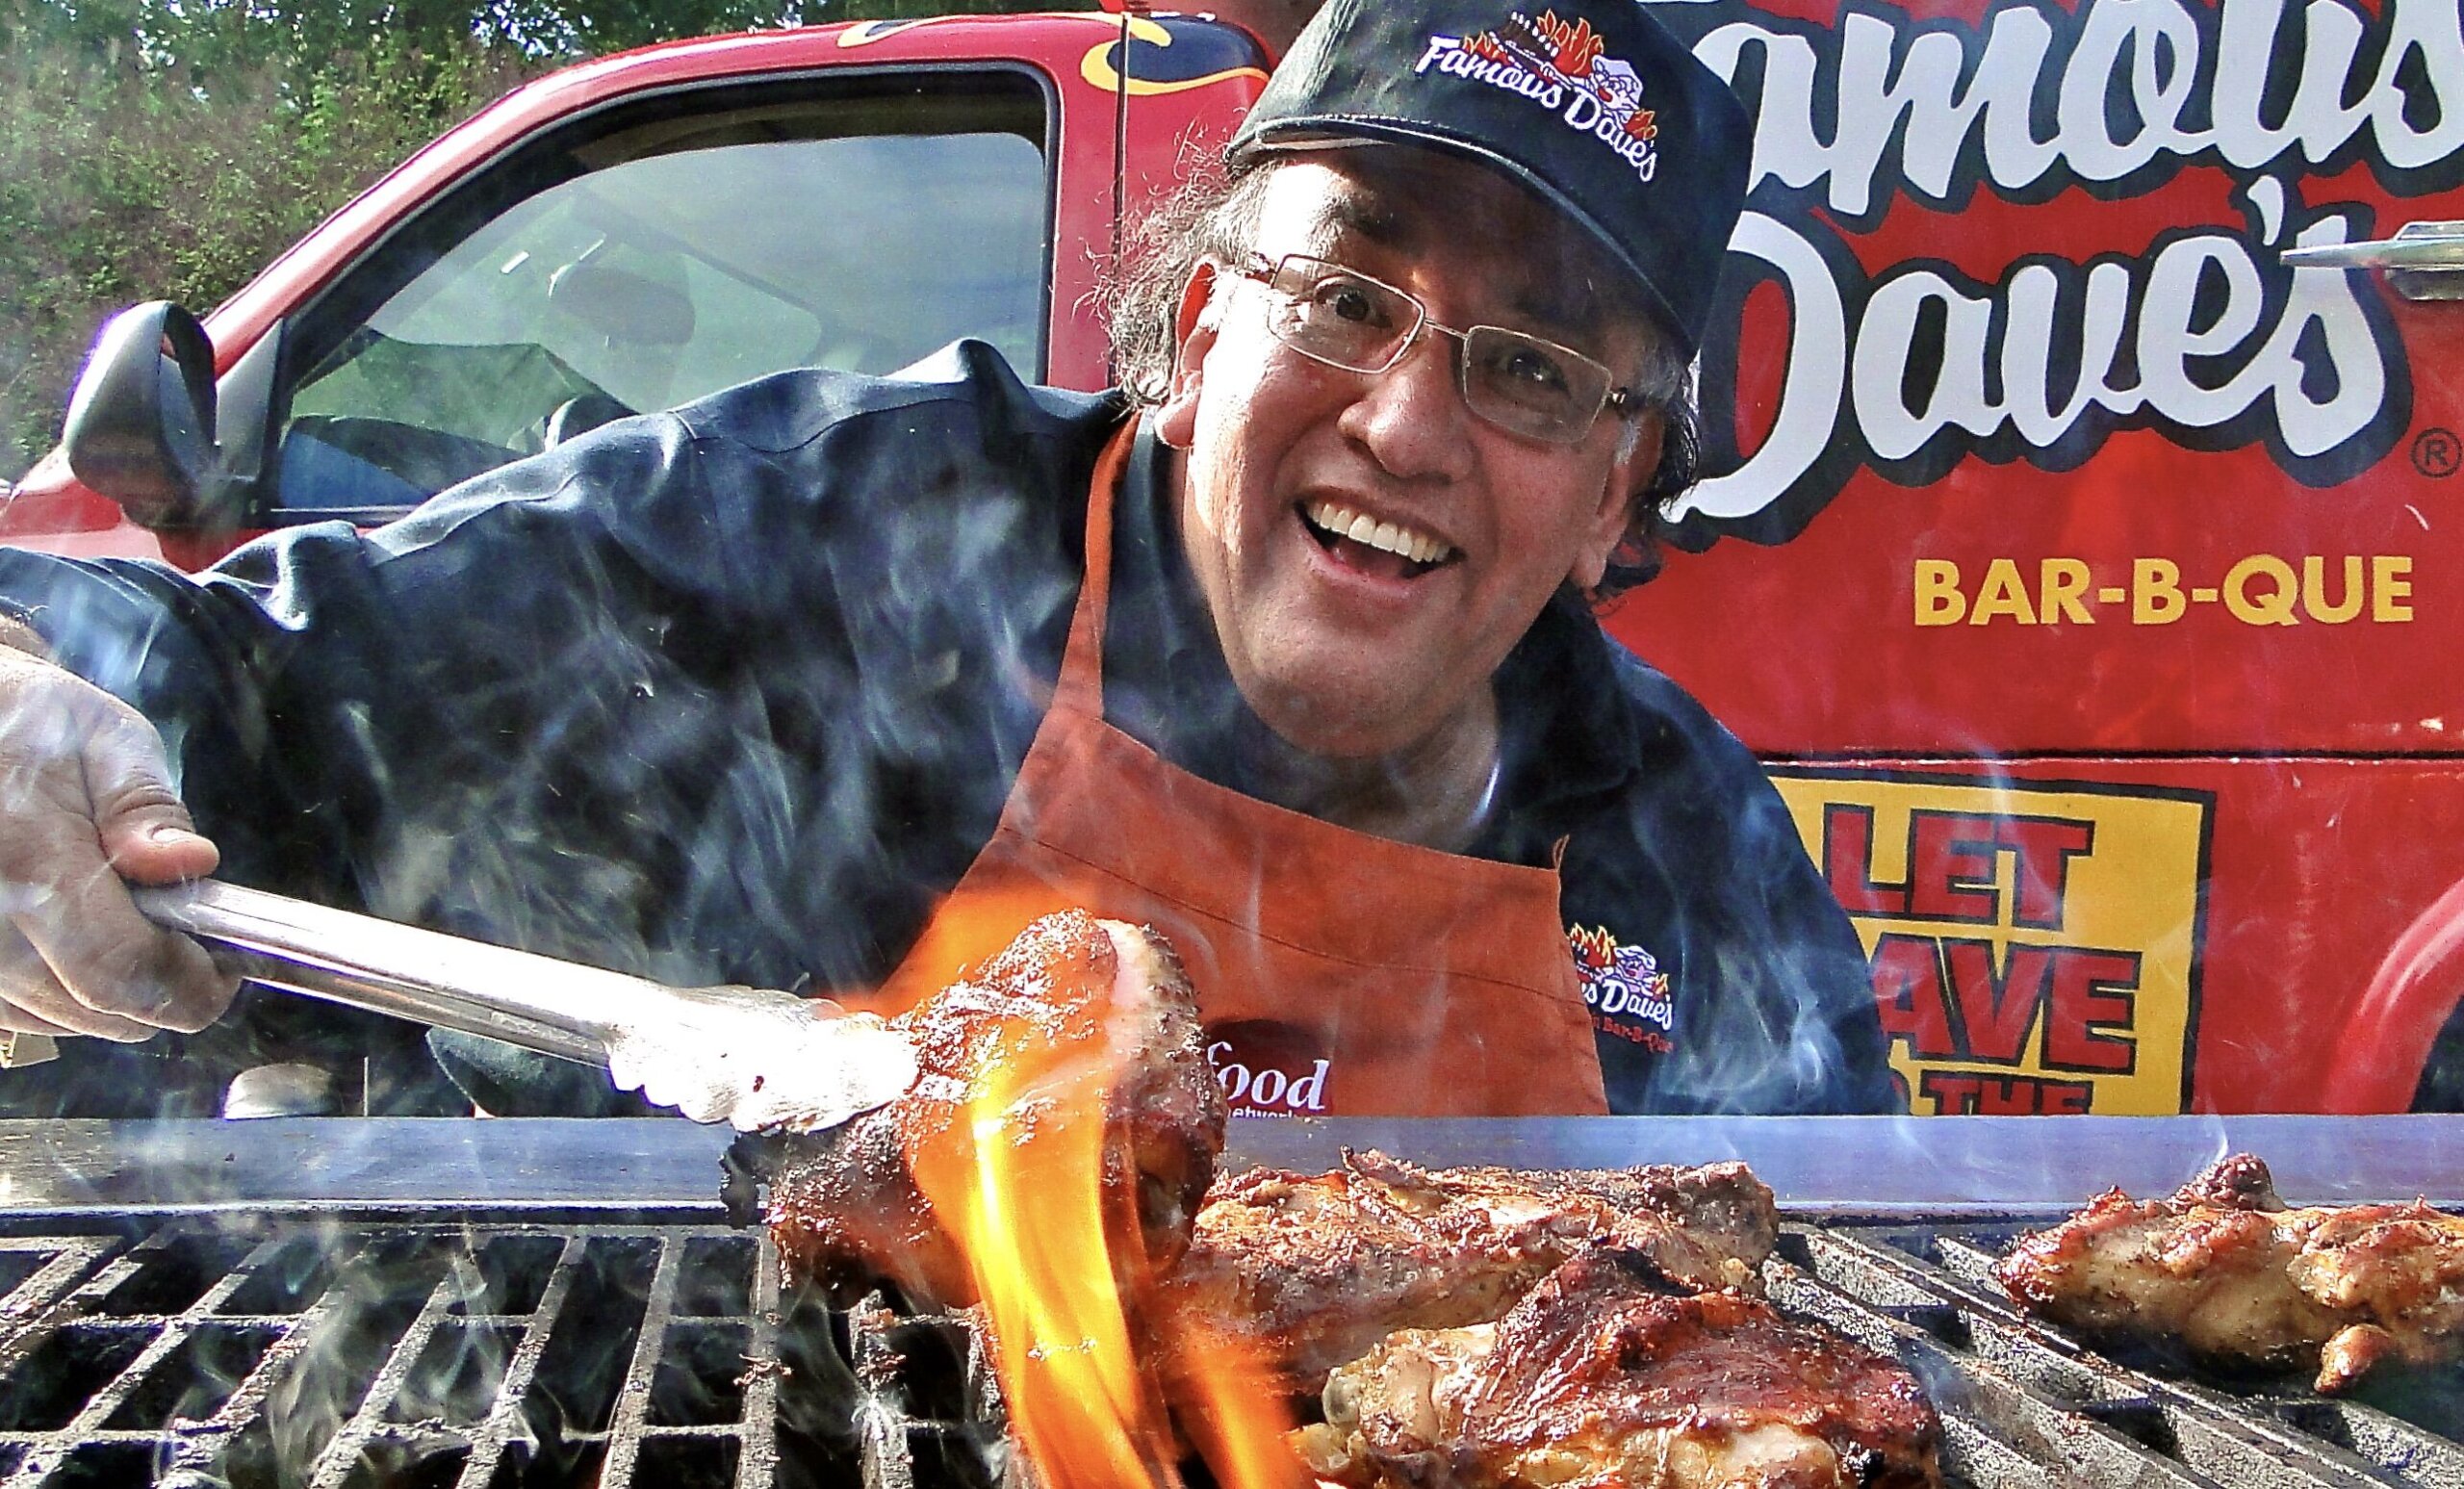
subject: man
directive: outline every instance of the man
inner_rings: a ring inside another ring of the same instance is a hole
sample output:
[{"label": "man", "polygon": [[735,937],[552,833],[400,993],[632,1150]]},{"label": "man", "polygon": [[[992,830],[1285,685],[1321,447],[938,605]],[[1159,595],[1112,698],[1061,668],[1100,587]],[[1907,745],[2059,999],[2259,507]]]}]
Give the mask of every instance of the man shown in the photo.
[{"label": "man", "polygon": [[[1663,470],[1686,465],[1689,362],[1740,200],[1748,126],[1732,96],[1630,0],[1589,0],[1530,18],[1477,2],[1388,8],[1337,1],[1310,24],[1231,147],[1231,185],[1193,224],[1149,324],[1122,327],[1150,406],[1027,389],[984,347],[963,344],[896,382],[790,373],[608,429],[474,483],[376,535],[306,527],[250,547],[197,583],[158,570],[0,557],[0,584],[60,661],[130,700],[169,737],[181,790],[144,721],[24,651],[0,659],[13,761],[0,860],[21,939],[0,958],[0,1022],[116,1040],[212,1024],[231,993],[192,946],[144,926],[118,883],[225,873],[681,983],[740,981],[900,1004],[1062,903],[1158,925],[1190,962],[1219,1074],[1237,1108],[1327,1114],[1878,1110],[1893,1101],[1860,949],[1750,757],[1687,697],[1606,641],[1585,604],[1628,579]],[[458,1084],[494,1111],[608,1110],[604,1077],[442,1034],[431,1041]]]}]

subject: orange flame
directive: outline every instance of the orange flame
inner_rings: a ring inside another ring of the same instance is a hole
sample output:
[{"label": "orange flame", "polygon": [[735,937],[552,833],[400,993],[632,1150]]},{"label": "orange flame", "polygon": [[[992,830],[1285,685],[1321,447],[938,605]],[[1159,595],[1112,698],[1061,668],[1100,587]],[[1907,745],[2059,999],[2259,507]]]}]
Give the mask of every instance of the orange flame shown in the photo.
[{"label": "orange flame", "polygon": [[1186,1325],[1177,1333],[1175,1377],[1183,1425],[1219,1483],[1229,1489],[1317,1489],[1288,1437],[1295,1425],[1282,1399],[1269,1383],[1269,1373],[1239,1341]]},{"label": "orange flame", "polygon": [[1553,64],[1568,78],[1587,77],[1594,62],[1604,48],[1604,41],[1593,33],[1587,18],[1579,18],[1572,25],[1554,16],[1553,11],[1543,13],[1534,28],[1554,47]]},{"label": "orange flame", "polygon": [[1040,1489],[1178,1489],[1180,1450],[1162,1386],[1168,1381],[1203,1458],[1223,1489],[1303,1489],[1311,1482],[1285,1435],[1293,1424],[1258,1371],[1212,1342],[1188,1337],[1158,1298],[1139,1222],[1126,1136],[1110,1117],[1110,1099],[1134,1050],[1115,1047],[1110,1030],[1130,1025],[1098,1001],[1090,1017],[1057,1028],[1018,1018],[1005,1022],[990,1045],[986,1074],[964,1120],[911,1159],[913,1175],[942,1226],[962,1249],[985,1310],[1012,1432],[1033,1465]]}]

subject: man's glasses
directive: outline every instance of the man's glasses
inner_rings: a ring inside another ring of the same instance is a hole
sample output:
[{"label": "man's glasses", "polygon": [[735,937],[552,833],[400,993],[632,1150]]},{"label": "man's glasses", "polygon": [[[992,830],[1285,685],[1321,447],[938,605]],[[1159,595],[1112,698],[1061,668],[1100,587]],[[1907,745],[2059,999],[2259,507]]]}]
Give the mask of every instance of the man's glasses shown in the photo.
[{"label": "man's glasses", "polygon": [[1262,256],[1232,271],[1264,284],[1275,298],[1268,325],[1279,341],[1313,360],[1351,372],[1373,374],[1387,372],[1408,354],[1425,330],[1440,332],[1457,344],[1456,378],[1467,405],[1476,415],[1519,435],[1557,444],[1579,443],[1604,407],[1625,416],[1643,404],[1634,389],[1613,387],[1610,369],[1574,349],[1527,333],[1488,324],[1460,329],[1433,321],[1422,301],[1403,290],[1333,263],[1301,254],[1270,262]]}]

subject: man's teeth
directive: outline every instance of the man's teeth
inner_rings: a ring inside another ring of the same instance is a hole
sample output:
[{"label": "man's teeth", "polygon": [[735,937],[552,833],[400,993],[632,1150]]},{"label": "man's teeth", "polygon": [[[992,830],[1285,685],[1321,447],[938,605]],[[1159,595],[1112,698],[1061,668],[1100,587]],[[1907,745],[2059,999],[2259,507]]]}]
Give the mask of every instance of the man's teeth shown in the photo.
[{"label": "man's teeth", "polygon": [[1439,562],[1454,554],[1452,547],[1425,534],[1387,522],[1381,522],[1334,502],[1315,500],[1304,506],[1304,514],[1315,526],[1330,534],[1342,537],[1424,564]]}]

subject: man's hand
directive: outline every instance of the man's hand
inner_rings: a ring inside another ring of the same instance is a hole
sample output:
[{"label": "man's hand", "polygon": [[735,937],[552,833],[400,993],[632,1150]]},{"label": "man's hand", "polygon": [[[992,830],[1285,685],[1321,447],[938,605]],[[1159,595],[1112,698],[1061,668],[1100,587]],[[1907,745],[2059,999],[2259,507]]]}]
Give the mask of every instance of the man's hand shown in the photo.
[{"label": "man's hand", "polygon": [[220,972],[195,941],[154,926],[138,911],[123,881],[156,886],[204,876],[219,861],[216,845],[198,834],[172,788],[163,740],[149,723],[128,706],[36,655],[0,646],[0,1030],[140,1041],[163,1028],[193,1032],[218,1018],[236,993],[237,980]]}]

